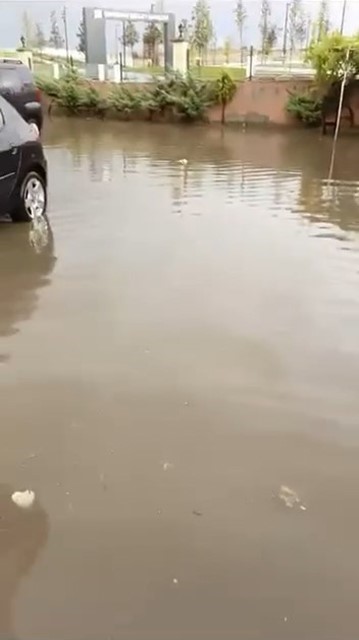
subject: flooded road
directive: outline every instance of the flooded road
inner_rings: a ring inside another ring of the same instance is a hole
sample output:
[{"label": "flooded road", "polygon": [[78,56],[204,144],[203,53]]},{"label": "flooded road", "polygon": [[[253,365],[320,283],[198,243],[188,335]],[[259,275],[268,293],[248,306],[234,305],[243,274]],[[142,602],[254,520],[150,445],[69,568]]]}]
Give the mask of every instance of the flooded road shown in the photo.
[{"label": "flooded road", "polygon": [[[47,128],[46,141],[50,175],[51,231],[39,247],[27,226],[0,225],[0,372],[2,445],[0,451],[0,638],[39,640],[350,640],[357,636],[359,507],[359,189],[356,140],[342,140],[338,151],[337,182],[330,188],[325,184],[331,144],[311,133],[242,132],[70,121],[57,121]],[[10,502],[13,490],[33,489],[37,497],[34,508],[23,511]],[[283,484],[298,498],[283,500]]]}]

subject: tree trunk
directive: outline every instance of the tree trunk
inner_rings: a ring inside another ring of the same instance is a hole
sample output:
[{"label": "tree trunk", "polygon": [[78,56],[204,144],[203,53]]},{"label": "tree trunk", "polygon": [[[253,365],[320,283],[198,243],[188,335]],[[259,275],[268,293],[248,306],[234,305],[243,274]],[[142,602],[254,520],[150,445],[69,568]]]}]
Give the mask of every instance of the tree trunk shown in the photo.
[{"label": "tree trunk", "polygon": [[240,61],[242,65],[243,63],[243,27],[241,24],[240,29],[239,35],[240,37]]},{"label": "tree trunk", "polygon": [[226,102],[224,101],[222,101],[221,106],[221,124],[224,125],[225,123],[225,118]]}]

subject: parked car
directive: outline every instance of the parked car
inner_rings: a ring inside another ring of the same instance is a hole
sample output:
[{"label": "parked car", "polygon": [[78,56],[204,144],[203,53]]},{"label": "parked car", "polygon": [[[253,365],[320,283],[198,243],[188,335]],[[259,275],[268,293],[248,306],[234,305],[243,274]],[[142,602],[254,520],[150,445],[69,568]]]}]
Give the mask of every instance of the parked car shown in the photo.
[{"label": "parked car", "polygon": [[0,96],[0,212],[9,214],[13,221],[17,222],[33,220],[45,214],[47,205],[47,165],[38,131],[34,126],[27,124],[18,113],[5,99]]},{"label": "parked car", "polygon": [[28,67],[19,60],[8,58],[0,58],[0,94],[10,102],[27,122],[36,124],[40,132],[43,125],[43,112],[41,100],[41,92],[36,86],[33,75]]}]

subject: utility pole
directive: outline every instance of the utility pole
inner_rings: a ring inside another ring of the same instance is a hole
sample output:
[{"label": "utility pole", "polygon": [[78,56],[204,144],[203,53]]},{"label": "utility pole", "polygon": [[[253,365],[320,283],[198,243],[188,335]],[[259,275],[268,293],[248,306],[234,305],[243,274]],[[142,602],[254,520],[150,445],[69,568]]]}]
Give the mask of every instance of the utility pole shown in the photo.
[{"label": "utility pole", "polygon": [[287,46],[288,26],[289,14],[290,4],[288,1],[286,4],[285,19],[283,37],[283,55],[285,58],[287,51]]},{"label": "utility pole", "polygon": [[336,116],[336,122],[333,142],[331,158],[328,180],[331,181],[333,176],[337,141],[339,132],[343,106],[344,94],[347,77],[349,70],[349,61],[351,49],[348,47],[345,60],[345,64],[343,77],[341,83],[339,102],[338,108]]},{"label": "utility pole", "polygon": [[343,34],[344,28],[345,20],[347,5],[347,0],[343,0],[342,10],[341,25],[340,29],[340,33]]},{"label": "utility pole", "polygon": [[122,35],[123,55],[123,64],[125,68],[126,66],[126,49],[127,45],[126,38],[126,25],[125,21],[122,21]]},{"label": "utility pole", "polygon": [[67,13],[66,6],[64,6],[62,14],[62,17],[64,25],[65,38],[66,56],[67,64],[69,64],[69,49],[68,32],[67,17]]}]

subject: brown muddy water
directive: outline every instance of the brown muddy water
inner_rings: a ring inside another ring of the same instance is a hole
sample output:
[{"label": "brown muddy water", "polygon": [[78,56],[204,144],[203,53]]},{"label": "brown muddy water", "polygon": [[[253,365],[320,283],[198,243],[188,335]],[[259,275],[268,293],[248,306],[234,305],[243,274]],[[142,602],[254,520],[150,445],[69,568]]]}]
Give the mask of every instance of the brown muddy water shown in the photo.
[{"label": "brown muddy water", "polygon": [[[47,127],[46,141],[50,175],[50,230],[0,224],[0,427],[0,637],[35,640],[352,640],[357,637],[359,568],[359,205],[358,142],[348,139],[340,142],[335,183],[329,188],[326,182],[331,139],[321,140],[312,133],[242,132],[70,121],[57,121]],[[12,491],[28,488],[36,492],[35,506],[24,511],[11,502]],[[282,484],[296,493],[281,495]]]}]

